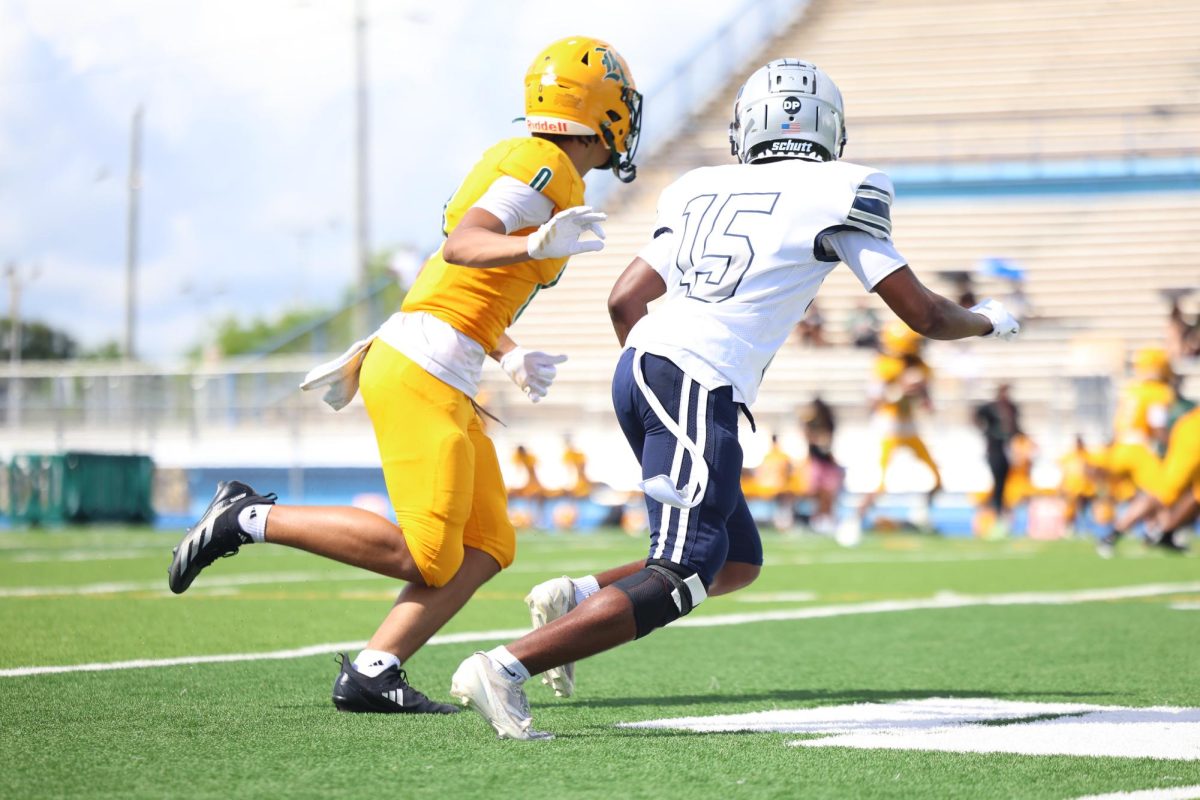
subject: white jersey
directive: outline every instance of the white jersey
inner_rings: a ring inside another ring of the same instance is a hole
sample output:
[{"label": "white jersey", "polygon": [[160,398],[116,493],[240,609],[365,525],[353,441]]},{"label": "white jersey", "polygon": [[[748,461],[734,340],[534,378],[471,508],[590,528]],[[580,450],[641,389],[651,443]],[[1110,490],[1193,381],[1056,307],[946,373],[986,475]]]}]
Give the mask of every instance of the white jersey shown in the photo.
[{"label": "white jersey", "polygon": [[808,308],[828,272],[844,260],[868,290],[906,262],[891,244],[890,208],[894,193],[890,179],[881,172],[852,163],[791,160],[762,164],[741,164],[693,169],[660,194],[655,238],[639,255],[657,270],[667,284],[664,302],[634,326],[626,345],[667,358],[707,389],[731,384],[735,401],[752,404],[769,363]]}]

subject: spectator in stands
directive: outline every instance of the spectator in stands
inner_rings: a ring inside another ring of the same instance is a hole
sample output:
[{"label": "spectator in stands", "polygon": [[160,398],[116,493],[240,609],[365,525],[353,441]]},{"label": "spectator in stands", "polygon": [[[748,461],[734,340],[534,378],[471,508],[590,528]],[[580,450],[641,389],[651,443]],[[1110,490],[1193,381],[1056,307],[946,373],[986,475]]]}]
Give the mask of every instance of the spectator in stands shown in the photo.
[{"label": "spectator in stands", "polygon": [[874,349],[878,347],[880,325],[878,315],[864,300],[860,299],[856,303],[855,308],[848,317],[847,327],[850,340],[856,348]]},{"label": "spectator in stands", "polygon": [[812,402],[802,413],[803,428],[808,444],[807,475],[807,491],[814,497],[816,508],[809,524],[815,532],[831,536],[836,531],[836,503],[842,488],[845,472],[832,456],[832,444],[836,421],[833,409],[819,396],[815,396]]},{"label": "spectator in stands", "polygon": [[973,282],[969,273],[963,272],[955,274],[955,286],[954,295],[958,304],[965,308],[971,308],[978,302],[975,294]]},{"label": "spectator in stands", "polygon": [[824,320],[815,300],[810,305],[804,318],[796,325],[795,334],[800,344],[815,347],[823,347],[827,345],[823,330]]},{"label": "spectator in stands", "polygon": [[1180,306],[1178,297],[1172,296],[1171,301],[1171,306],[1169,310],[1165,345],[1169,356],[1173,360],[1179,358],[1188,358],[1200,355],[1200,314],[1193,322],[1189,322]]},{"label": "spectator in stands", "polygon": [[1005,524],[1005,489],[1010,468],[1009,451],[1010,442],[1020,431],[1019,410],[1010,397],[1010,386],[1001,383],[997,388],[995,399],[978,407],[975,414],[975,420],[985,439],[987,462],[993,478],[990,504],[998,524]]},{"label": "spectator in stands", "polygon": [[1032,304],[1025,291],[1023,280],[1014,279],[1009,281],[1009,290],[1004,302],[1015,318],[1022,322],[1029,320],[1034,314]]}]

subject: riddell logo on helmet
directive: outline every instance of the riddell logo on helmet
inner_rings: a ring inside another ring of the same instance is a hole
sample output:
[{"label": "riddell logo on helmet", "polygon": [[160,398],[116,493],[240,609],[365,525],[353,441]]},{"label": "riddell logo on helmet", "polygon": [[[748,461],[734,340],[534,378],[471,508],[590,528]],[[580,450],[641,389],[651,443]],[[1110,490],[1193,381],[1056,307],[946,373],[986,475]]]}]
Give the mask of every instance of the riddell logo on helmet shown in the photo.
[{"label": "riddell logo on helmet", "polygon": [[533,132],[548,133],[565,134],[569,133],[568,125],[564,122],[554,122],[540,119],[534,120],[528,122],[528,129]]},{"label": "riddell logo on helmet", "polygon": [[807,141],[785,140],[777,140],[772,142],[771,149],[774,152],[787,152],[808,153],[812,152],[813,144]]}]

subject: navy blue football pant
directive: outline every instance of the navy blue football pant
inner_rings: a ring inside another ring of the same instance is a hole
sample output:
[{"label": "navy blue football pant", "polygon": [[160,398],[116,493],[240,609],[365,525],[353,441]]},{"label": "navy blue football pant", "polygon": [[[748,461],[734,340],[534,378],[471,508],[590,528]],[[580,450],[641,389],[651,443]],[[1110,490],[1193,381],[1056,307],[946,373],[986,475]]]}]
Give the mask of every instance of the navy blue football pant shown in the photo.
[{"label": "navy blue football pant", "polygon": [[[759,534],[741,489],[742,452],[737,435],[739,407],[729,386],[706,390],[666,358],[643,353],[641,366],[646,384],[666,412],[702,450],[710,471],[701,502],[689,510],[662,504],[648,495],[646,501],[651,537],[649,558],[669,560],[697,573],[707,588],[726,561],[762,565],[762,548]],[[624,351],[614,374],[612,390],[614,406],[621,428],[641,465],[644,480],[665,473],[685,495],[693,467],[691,455],[660,420],[634,379],[635,350]]]}]

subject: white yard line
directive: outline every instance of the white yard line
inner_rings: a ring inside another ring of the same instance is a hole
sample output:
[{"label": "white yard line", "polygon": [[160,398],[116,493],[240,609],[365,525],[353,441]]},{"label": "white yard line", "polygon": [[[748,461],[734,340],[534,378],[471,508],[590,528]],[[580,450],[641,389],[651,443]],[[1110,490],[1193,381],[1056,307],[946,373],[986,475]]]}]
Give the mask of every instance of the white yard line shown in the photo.
[{"label": "white yard line", "polygon": [[[223,663],[268,660],[288,660],[343,651],[355,651],[365,647],[367,641],[354,641],[313,645],[293,649],[252,653],[242,653],[155,659],[143,659],[127,661],[55,666],[28,667],[0,670],[0,678],[73,672],[91,672],[177,666],[212,663]],[[426,645],[468,643],[486,641],[514,639],[527,633],[529,629],[513,629],[482,632],[468,632],[435,636]]]},{"label": "white yard line", "polygon": [[1119,792],[1075,798],[1077,800],[1195,800],[1200,797],[1200,785],[1192,785],[1194,786],[1152,789],[1128,792]]},{"label": "white yard line", "polygon": [[[944,593],[930,599],[823,606],[765,612],[715,615],[683,618],[672,627],[712,627],[763,622],[809,619],[918,610],[928,610],[985,606],[1061,604],[1116,600],[1200,591],[1200,582],[1172,584],[1155,584],[1062,592],[1026,593],[970,596]],[[0,678],[71,672],[85,672],[245,661],[294,659],[341,650],[356,650],[366,643],[360,642],[320,644],[291,650],[84,664],[24,667],[0,670]],[[525,628],[438,635],[429,640],[430,645],[514,639],[526,633]]]}]

